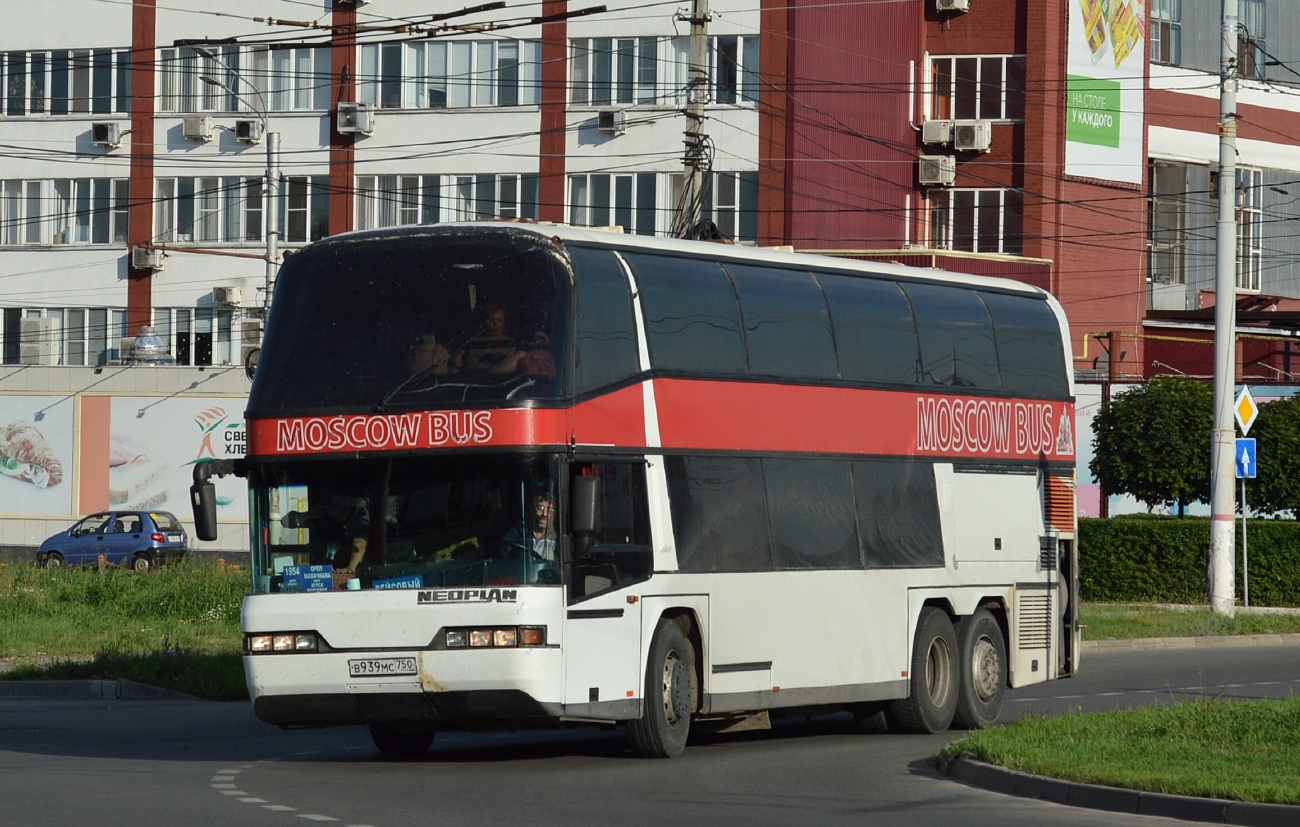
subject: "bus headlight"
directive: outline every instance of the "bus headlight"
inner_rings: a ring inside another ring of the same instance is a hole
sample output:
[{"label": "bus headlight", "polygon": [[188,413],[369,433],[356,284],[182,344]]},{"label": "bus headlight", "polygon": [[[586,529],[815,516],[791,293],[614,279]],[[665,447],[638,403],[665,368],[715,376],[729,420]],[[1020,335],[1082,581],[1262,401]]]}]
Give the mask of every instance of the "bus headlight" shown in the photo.
[{"label": "bus headlight", "polygon": [[292,632],[288,633],[260,633],[245,635],[245,651],[250,654],[304,652],[315,652],[319,650],[319,642],[316,634],[309,632]]},{"label": "bus headlight", "polygon": [[477,648],[506,648],[543,647],[547,645],[546,626],[516,627],[474,628],[453,628],[445,630],[443,639],[446,649]]}]

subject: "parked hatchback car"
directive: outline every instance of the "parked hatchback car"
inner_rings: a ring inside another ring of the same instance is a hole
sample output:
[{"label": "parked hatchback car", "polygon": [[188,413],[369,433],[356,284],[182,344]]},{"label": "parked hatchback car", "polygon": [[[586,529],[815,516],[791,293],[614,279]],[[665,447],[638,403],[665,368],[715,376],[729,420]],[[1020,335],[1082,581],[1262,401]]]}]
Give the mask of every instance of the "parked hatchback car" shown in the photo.
[{"label": "parked hatchback car", "polygon": [[105,511],[85,517],[66,530],[45,540],[38,550],[38,562],[45,566],[76,566],[96,564],[102,555],[106,563],[127,566],[139,572],[148,571],[161,563],[182,558],[188,550],[188,536],[174,514],[163,511]]}]

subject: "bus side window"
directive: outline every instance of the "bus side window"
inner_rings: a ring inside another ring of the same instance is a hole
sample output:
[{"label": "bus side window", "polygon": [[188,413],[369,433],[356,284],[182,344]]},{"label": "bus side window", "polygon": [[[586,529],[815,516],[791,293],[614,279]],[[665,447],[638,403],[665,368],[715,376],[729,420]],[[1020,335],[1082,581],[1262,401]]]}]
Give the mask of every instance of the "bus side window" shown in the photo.
[{"label": "bus side window", "polygon": [[569,579],[569,601],[573,602],[625,587],[649,576],[652,568],[652,549],[650,541],[644,461],[634,462],[606,462],[584,463],[575,467],[575,475],[598,476],[602,480],[596,533],[587,554],[574,554]]}]

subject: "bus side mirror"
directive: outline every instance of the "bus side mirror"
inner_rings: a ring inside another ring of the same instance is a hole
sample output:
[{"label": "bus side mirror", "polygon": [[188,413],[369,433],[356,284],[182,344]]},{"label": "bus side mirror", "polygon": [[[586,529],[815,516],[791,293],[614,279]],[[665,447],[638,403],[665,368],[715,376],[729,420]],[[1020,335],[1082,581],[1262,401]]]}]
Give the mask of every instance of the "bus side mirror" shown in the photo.
[{"label": "bus side mirror", "polygon": [[601,478],[592,476],[580,476],[574,478],[571,490],[571,526],[575,541],[575,550],[580,555],[585,555],[595,535],[599,530],[599,507],[601,499]]},{"label": "bus side mirror", "polygon": [[209,481],[193,483],[190,488],[191,499],[195,524],[195,534],[200,540],[207,541],[217,540],[217,526],[215,485]]}]

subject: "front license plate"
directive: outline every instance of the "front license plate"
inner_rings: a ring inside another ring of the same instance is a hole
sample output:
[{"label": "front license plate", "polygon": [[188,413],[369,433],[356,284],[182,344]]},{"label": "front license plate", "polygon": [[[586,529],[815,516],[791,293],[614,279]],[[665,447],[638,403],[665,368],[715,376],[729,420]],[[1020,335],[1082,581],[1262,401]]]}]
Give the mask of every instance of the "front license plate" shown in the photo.
[{"label": "front license plate", "polygon": [[413,675],[417,674],[416,658],[411,657],[400,658],[366,659],[348,660],[349,677],[379,677]]}]

